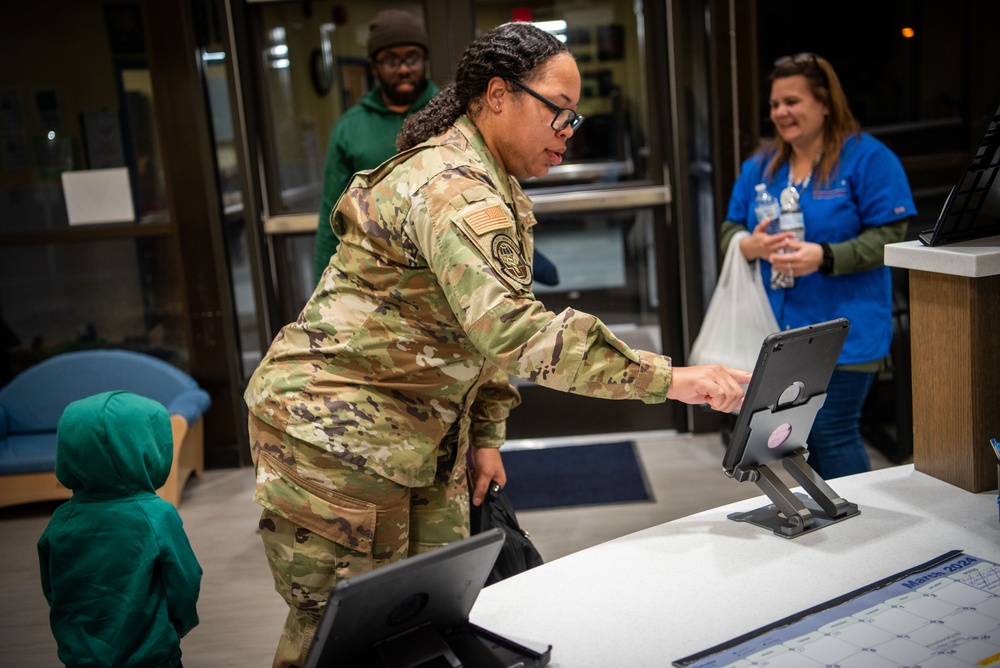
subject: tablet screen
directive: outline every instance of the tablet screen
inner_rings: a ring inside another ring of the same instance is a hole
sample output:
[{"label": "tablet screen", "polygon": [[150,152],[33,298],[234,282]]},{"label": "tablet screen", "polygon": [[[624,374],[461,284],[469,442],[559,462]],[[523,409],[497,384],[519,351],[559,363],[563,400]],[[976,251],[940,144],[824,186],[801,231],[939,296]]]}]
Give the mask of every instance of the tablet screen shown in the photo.
[{"label": "tablet screen", "polygon": [[[735,469],[766,464],[778,460],[806,444],[809,429],[816,411],[825,399],[826,388],[835,367],[849,328],[848,319],[839,319],[771,334],[764,340],[723,461],[725,471],[731,475]],[[762,414],[754,421],[756,413]]]}]

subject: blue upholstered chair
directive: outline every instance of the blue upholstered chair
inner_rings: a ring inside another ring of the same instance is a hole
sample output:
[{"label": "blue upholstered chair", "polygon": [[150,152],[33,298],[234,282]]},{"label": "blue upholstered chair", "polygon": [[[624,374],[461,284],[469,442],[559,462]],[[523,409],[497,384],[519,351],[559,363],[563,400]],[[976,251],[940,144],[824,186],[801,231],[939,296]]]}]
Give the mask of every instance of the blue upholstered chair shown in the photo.
[{"label": "blue upholstered chair", "polygon": [[155,357],[131,351],[102,349],[72,352],[55,356],[25,370],[0,390],[0,507],[39,501],[69,498],[72,493],[58,482],[55,477],[56,435],[57,424],[66,406],[73,401],[106,391],[119,390],[127,391],[161,402],[170,414],[174,440],[174,457],[169,478],[157,494],[179,507],[183,489],[190,475],[200,473],[204,470],[203,415],[210,405],[209,395],[186,373]]}]

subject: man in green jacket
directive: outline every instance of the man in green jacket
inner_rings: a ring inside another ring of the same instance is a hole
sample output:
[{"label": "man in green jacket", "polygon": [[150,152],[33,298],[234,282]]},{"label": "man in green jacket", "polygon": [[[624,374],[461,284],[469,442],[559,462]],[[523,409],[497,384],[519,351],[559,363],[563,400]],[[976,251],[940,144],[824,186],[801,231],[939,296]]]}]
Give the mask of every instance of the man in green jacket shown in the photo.
[{"label": "man in green jacket", "polygon": [[58,646],[58,656],[64,665],[115,668],[176,668],[181,666],[180,639],[199,623],[196,606],[203,572],[188,541],[176,508],[155,493],[167,480],[174,456],[170,418],[165,407],[154,400],[115,390],[75,401],[66,408],[57,426],[56,479],[74,492],[71,499],[56,509],[38,544],[42,590],[50,606],[50,626]]},{"label": "man in green jacket", "polygon": [[324,175],[324,184],[315,246],[314,279],[319,280],[338,244],[330,224],[330,213],[354,172],[376,167],[396,153],[396,138],[406,118],[422,109],[439,91],[438,87],[426,78],[426,62],[428,50],[428,37],[420,23],[405,10],[389,9],[379,13],[370,24],[370,32],[366,43],[371,69],[378,84],[338,119],[329,137]]}]

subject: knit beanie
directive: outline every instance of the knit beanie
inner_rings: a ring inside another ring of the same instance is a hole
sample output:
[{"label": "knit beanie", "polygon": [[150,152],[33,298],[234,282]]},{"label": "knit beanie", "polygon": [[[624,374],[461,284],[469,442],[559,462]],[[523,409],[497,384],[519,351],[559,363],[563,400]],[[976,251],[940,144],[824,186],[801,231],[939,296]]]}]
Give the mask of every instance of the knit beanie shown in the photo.
[{"label": "knit beanie", "polygon": [[402,45],[414,45],[422,47],[425,53],[428,49],[428,37],[421,24],[415,17],[406,11],[395,9],[389,9],[379,12],[369,25],[370,31],[366,44],[369,57],[373,58],[381,50],[390,47]]}]

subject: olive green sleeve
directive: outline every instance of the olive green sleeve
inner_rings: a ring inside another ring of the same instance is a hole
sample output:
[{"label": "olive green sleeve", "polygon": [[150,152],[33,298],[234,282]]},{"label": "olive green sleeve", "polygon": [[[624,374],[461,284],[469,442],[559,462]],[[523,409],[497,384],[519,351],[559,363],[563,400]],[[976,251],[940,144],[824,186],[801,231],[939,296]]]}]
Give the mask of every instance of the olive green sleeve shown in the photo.
[{"label": "olive green sleeve", "polygon": [[884,246],[888,244],[903,241],[911,218],[908,217],[882,226],[867,228],[855,238],[842,242],[829,244],[833,259],[832,276],[871,270],[884,264]]},{"label": "olive green sleeve", "polygon": [[[884,245],[903,241],[911,218],[906,218],[885,225],[866,229],[858,237],[843,242],[829,244],[834,259],[832,275],[838,275],[866,271],[883,265]],[[724,221],[719,232],[719,251],[724,255],[732,239],[737,232],[746,230],[745,226],[729,221]]]},{"label": "olive green sleeve", "polygon": [[720,257],[724,256],[733,237],[740,231],[747,231],[747,228],[743,225],[728,220],[723,222],[722,226],[719,233],[719,245]]}]

